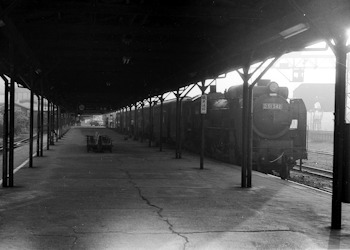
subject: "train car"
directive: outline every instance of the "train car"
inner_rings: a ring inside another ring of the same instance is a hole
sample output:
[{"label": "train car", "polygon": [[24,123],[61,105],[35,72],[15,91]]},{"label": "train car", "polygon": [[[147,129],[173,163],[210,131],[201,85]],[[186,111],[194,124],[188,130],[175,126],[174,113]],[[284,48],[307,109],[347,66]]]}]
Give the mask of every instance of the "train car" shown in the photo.
[{"label": "train car", "polygon": [[[306,108],[302,99],[288,99],[288,89],[285,87],[279,87],[277,83],[268,81],[263,81],[254,87],[253,96],[253,169],[266,173],[270,173],[277,172],[283,178],[288,178],[290,170],[294,167],[297,160],[303,159],[307,159],[306,140],[307,116]],[[242,85],[232,87],[225,93],[212,93],[208,94],[208,112],[205,118],[205,153],[210,157],[240,165],[242,160],[242,105],[243,101],[242,97],[243,89]],[[188,116],[183,116],[184,136],[184,146],[192,150],[198,151],[198,146],[200,142],[200,98],[196,98],[189,107],[190,111]]]},{"label": "train car", "polygon": [[[277,83],[265,81],[254,87],[253,96],[253,169],[266,173],[278,172],[282,178],[288,178],[290,169],[294,166],[296,161],[307,158],[306,145],[306,130],[307,114],[304,102],[300,99],[288,100],[288,89],[284,87],[279,87]],[[243,85],[232,86],[226,93],[212,92],[208,94],[208,112],[205,116],[205,154],[210,157],[240,165],[242,160],[242,99]],[[180,132],[182,147],[195,152],[199,152],[200,138],[200,97],[195,98],[184,98],[181,103],[181,123]],[[150,112],[149,106],[144,106],[144,129],[142,134],[142,113],[138,110],[137,130],[139,135],[143,134],[144,138],[151,138],[156,146],[160,140],[160,105],[155,105]],[[163,103],[162,136],[163,142],[175,144],[176,140],[176,100],[170,100]],[[125,113],[124,117],[130,118],[130,111]],[[134,110],[131,116],[134,117]]]},{"label": "train car", "polygon": [[[172,145],[176,143],[176,99],[172,99],[164,102],[163,104],[162,135],[162,141]],[[180,135],[183,139],[187,139],[183,131],[186,123],[186,117],[190,116],[190,111],[188,107],[192,102],[192,98],[188,97],[184,97],[181,101],[179,105],[181,117],[180,122]],[[160,140],[160,115],[161,109],[159,104],[153,108],[153,137],[157,145]]]}]

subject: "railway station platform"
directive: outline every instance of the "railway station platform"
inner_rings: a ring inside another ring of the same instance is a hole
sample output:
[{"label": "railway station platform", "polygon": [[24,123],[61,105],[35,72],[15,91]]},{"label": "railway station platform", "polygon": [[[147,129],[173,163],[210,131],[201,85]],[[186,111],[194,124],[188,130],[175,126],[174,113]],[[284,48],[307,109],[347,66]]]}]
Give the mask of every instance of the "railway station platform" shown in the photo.
[{"label": "railway station platform", "polygon": [[[199,156],[184,152],[183,159],[174,159],[174,150],[166,149],[161,153],[157,147],[149,148],[147,142],[142,143],[132,140],[124,140],[124,136],[108,129],[75,127],[71,129],[64,137],[46,152],[44,157],[34,158],[34,168],[30,169],[25,166],[15,174],[15,188],[0,188],[0,249],[172,249],[350,249],[350,206],[343,203],[343,230],[330,230],[331,216],[331,195],[327,193],[259,173],[253,172],[253,187],[249,189],[240,188],[241,172],[239,167],[228,164],[206,159],[204,170],[199,170]],[[86,151],[86,135],[93,135],[96,131],[110,136],[113,140],[113,152],[98,153]]]}]

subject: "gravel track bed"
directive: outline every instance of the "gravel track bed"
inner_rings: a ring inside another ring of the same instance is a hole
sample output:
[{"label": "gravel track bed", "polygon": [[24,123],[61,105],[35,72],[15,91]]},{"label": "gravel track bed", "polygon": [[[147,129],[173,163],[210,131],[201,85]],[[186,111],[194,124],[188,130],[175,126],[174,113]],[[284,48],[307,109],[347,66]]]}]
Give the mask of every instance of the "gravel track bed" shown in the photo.
[{"label": "gravel track bed", "polygon": [[[332,171],[333,169],[333,156],[324,154],[316,153],[317,152],[322,152],[333,153],[333,142],[314,142],[308,141],[308,160],[303,160],[303,164],[310,166]],[[293,171],[292,171],[290,175],[290,180],[309,186],[320,189],[326,191],[331,192],[332,188],[332,180],[315,176],[315,175]]]}]

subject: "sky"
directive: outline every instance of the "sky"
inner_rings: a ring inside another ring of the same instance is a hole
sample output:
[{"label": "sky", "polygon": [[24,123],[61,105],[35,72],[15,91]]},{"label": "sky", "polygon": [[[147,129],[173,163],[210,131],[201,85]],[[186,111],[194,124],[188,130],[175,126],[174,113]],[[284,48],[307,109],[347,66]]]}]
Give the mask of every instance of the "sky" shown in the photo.
[{"label": "sky", "polygon": [[[327,47],[325,43],[318,43],[307,48],[307,50],[300,52],[294,52],[283,55],[262,78],[277,82],[281,86],[285,86],[289,88],[289,97],[292,98],[294,89],[303,83],[327,83],[325,84],[335,83],[335,57],[331,49]],[[239,75],[236,71],[227,73],[225,78],[220,78],[216,80],[217,92],[223,92],[231,86],[242,84],[243,82]],[[293,81],[293,71],[300,68],[304,68],[304,76],[302,81]],[[196,87],[188,94],[191,96],[195,96],[201,94],[200,90]],[[265,67],[263,66],[269,63],[268,60],[254,76],[253,74],[253,80]],[[250,72],[253,72],[257,65],[252,65]],[[208,84],[213,80],[211,78],[205,82]],[[317,49],[320,51],[310,51],[310,49]]]}]

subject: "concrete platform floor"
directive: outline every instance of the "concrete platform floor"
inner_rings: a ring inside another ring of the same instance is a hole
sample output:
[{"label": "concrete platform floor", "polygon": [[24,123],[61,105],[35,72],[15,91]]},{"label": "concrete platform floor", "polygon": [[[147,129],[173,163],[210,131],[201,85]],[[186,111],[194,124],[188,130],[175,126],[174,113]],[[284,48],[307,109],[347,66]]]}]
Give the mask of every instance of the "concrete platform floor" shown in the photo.
[{"label": "concrete platform floor", "polygon": [[114,140],[113,153],[87,153],[85,134],[94,134],[95,128],[72,128],[67,135],[41,157],[34,159],[35,168],[31,169],[24,167],[15,174],[15,188],[0,188],[0,249],[253,249],[350,249],[350,205],[343,204],[343,230],[330,231],[331,195],[259,173],[253,173],[253,188],[247,189],[240,188],[240,168],[206,159],[205,170],[199,170],[199,156],[184,153],[183,159],[174,159],[175,152],[169,149],[160,153],[157,148],[149,148],[147,144],[129,140],[125,141],[122,136],[109,129],[99,129],[100,134],[109,134]]}]

